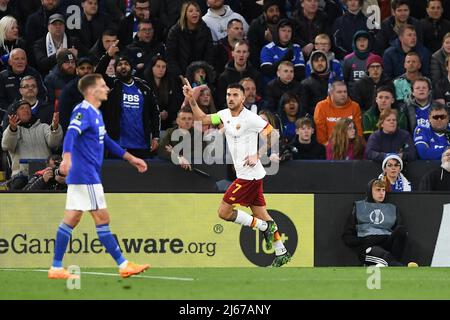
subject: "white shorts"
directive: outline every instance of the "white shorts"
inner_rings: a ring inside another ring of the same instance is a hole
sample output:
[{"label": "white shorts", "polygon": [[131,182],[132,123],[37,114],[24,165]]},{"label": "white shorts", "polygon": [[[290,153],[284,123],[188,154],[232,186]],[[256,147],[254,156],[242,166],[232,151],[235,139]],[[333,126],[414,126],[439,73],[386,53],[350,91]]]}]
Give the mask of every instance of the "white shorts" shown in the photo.
[{"label": "white shorts", "polygon": [[106,203],[102,184],[87,185],[79,184],[81,185],[69,184],[68,186],[66,202],[66,210],[92,211],[106,208]]}]

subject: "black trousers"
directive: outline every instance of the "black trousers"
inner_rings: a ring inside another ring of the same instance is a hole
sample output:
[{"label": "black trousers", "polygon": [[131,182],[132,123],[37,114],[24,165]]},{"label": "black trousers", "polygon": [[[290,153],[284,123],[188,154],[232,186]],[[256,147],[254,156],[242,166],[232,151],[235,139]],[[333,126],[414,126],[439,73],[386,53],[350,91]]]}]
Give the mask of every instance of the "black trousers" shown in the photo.
[{"label": "black trousers", "polygon": [[388,266],[404,266],[405,264],[401,262],[404,250],[406,246],[408,236],[405,227],[401,226],[396,227],[390,235],[378,235],[363,237],[363,242],[357,249],[358,256],[361,262],[365,265],[375,265],[379,263]]}]

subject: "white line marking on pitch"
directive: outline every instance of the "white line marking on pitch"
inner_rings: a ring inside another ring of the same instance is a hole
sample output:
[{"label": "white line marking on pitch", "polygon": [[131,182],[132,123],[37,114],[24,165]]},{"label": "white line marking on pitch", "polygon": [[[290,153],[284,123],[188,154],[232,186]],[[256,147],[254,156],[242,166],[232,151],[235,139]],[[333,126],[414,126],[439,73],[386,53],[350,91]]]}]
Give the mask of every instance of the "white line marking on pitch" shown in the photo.
[{"label": "white line marking on pitch", "polygon": [[[152,276],[140,275],[136,275],[132,277],[135,278],[139,278],[158,279],[165,280],[186,281],[193,281],[196,279],[192,278],[168,277],[164,276]],[[9,271],[28,272],[48,272],[48,270],[36,269],[0,269],[0,271]],[[119,277],[119,274],[112,273],[92,272],[83,272],[82,270],[81,275],[87,274],[88,275],[93,275],[108,276]]]}]

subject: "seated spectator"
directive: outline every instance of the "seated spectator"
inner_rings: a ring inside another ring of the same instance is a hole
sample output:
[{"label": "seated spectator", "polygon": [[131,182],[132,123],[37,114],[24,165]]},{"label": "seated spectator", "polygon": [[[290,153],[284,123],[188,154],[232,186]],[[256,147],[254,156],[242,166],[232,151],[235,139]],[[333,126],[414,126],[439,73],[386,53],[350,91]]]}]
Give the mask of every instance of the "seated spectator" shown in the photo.
[{"label": "seated spectator", "polygon": [[[439,79],[436,83],[434,81],[433,84],[435,85],[435,89],[434,96],[436,100],[435,101],[442,104],[447,105],[445,106],[450,107],[450,68],[449,64],[450,60],[450,54],[449,56],[445,58],[445,65],[447,68],[446,74]],[[450,45],[450,32],[449,34],[449,47]]]},{"label": "seated spectator", "polygon": [[281,138],[285,139],[288,142],[294,139],[296,134],[296,122],[298,118],[300,118],[301,111],[301,107],[299,104],[299,98],[295,93],[291,92],[285,92],[280,98],[278,113],[280,117],[281,121]]},{"label": "seated spectator", "polygon": [[65,177],[59,173],[59,166],[62,160],[61,155],[53,154],[47,158],[46,163],[46,167],[42,170],[37,171],[29,180],[27,184],[23,189],[25,191],[50,190],[63,190],[67,189],[67,185],[65,181]]},{"label": "seated spectator", "polygon": [[310,116],[314,115],[315,109],[318,102],[327,98],[330,85],[334,82],[333,73],[329,68],[330,62],[327,58],[324,52],[317,50],[312,52],[308,63],[311,65],[311,74],[300,83],[300,99],[303,110],[305,114]]},{"label": "seated spectator", "polygon": [[428,76],[430,72],[430,64],[431,54],[428,49],[423,46],[417,39],[416,30],[414,26],[410,25],[405,25],[400,27],[399,31],[399,39],[395,40],[393,45],[384,52],[383,57],[385,72],[387,76],[393,79],[401,75],[405,72],[404,63],[406,54],[410,52],[416,52],[420,58],[421,64],[420,70],[423,75]]},{"label": "seated spectator", "polygon": [[[395,110],[395,102],[394,95],[392,89],[388,86],[382,86],[377,89],[375,100],[371,108],[363,113],[363,130],[364,136],[367,140],[371,134],[378,129],[378,125],[380,113],[384,110],[393,108]],[[398,113],[398,127],[406,131],[408,127],[406,115],[403,111],[397,109]]]},{"label": "seated spectator", "polygon": [[343,2],[345,2],[347,9],[343,16],[337,18],[334,23],[332,33],[334,40],[334,45],[337,58],[341,60],[346,56],[356,51],[355,48],[355,36],[360,32],[368,33],[369,29],[368,27],[367,18],[363,13],[361,9],[362,8],[363,0],[348,0]]},{"label": "seated spectator", "polygon": [[382,167],[383,173],[377,178],[386,182],[386,192],[410,192],[412,189],[411,184],[401,172],[403,169],[403,162],[401,158],[396,154],[388,154],[385,158],[382,163]]},{"label": "seated spectator", "polygon": [[20,100],[13,107],[9,116],[9,124],[3,133],[2,142],[2,149],[9,152],[12,162],[11,168],[12,172],[12,181],[19,177],[20,183],[18,184],[12,183],[12,189],[22,189],[28,180],[22,178],[28,176],[28,167],[19,163],[21,159],[45,159],[52,154],[51,149],[58,147],[62,144],[63,132],[59,124],[59,114],[54,112],[52,124],[50,125],[42,123],[32,114],[31,105],[26,101]]},{"label": "seated spectator", "polygon": [[155,94],[160,111],[161,123],[161,130],[166,130],[174,125],[177,113],[183,100],[183,97],[181,89],[181,84],[178,78],[169,73],[167,67],[167,61],[162,55],[155,55],[152,59],[150,64],[144,72],[144,78],[147,82]]},{"label": "seated spectator", "polygon": [[183,3],[179,20],[177,24],[173,25],[169,31],[166,42],[167,46],[167,55],[169,71],[173,74],[177,76],[185,74],[187,66],[194,61],[205,61],[213,66],[214,60],[214,50],[211,32],[207,25],[203,22],[200,16],[201,13],[199,5],[194,1],[188,1]]},{"label": "seated spectator", "polygon": [[48,32],[46,36],[36,41],[33,46],[33,50],[37,65],[40,72],[45,76],[57,63],[57,54],[64,49],[67,49],[77,58],[87,54],[88,50],[81,43],[77,38],[68,36],[65,32],[65,22],[64,17],[60,14],[55,14],[50,16],[48,22]]},{"label": "seated spectator", "polygon": [[216,74],[213,66],[204,61],[194,61],[188,65],[185,76],[191,84],[192,87],[194,88],[201,85],[206,85],[212,88],[215,82]]},{"label": "seated spectator", "polygon": [[47,100],[47,91],[40,75],[35,69],[28,65],[28,62],[26,53],[23,49],[17,48],[11,51],[8,62],[9,65],[7,69],[0,72],[0,109],[7,110],[10,105],[16,100],[20,98],[20,80],[26,76],[32,76],[37,80],[38,90],[38,96],[40,100],[45,101]]},{"label": "seated spectator", "polygon": [[437,168],[431,171],[422,177],[419,188],[420,191],[450,191],[450,148],[447,148],[442,154],[441,160],[441,164],[440,168]]},{"label": "seated spectator", "polygon": [[[25,100],[31,105],[32,113],[35,117],[39,119],[41,123],[51,124],[53,118],[54,106],[49,104],[45,101],[40,100],[38,97],[38,87],[36,79],[32,76],[25,76],[20,82],[20,98],[17,100]],[[9,123],[8,115],[12,112],[11,111],[15,106],[15,101],[9,106],[8,110],[3,118],[2,127],[5,130]]]},{"label": "seated spectator", "polygon": [[224,5],[224,0],[206,0],[208,7],[208,11],[202,18],[210,30],[212,36],[212,40],[216,42],[223,38],[227,35],[226,31],[228,22],[233,19],[239,19],[243,24],[244,34],[247,34],[249,26],[244,17],[238,13],[234,12],[228,5]]},{"label": "seated spectator", "polygon": [[76,61],[76,77],[69,82],[62,90],[59,96],[57,107],[58,105],[60,120],[60,124],[65,135],[69,124],[73,109],[80,103],[85,99],[78,89],[78,82],[84,75],[90,74],[94,72],[94,65],[91,59],[87,57],[82,57]]},{"label": "seated spectator", "polygon": [[6,69],[8,65],[9,55],[13,49],[17,48],[26,49],[25,41],[19,37],[19,28],[17,20],[11,16],[5,16],[0,19],[0,71]]},{"label": "seated spectator", "polygon": [[443,105],[439,104],[435,104],[430,107],[429,116],[429,120],[430,126],[428,127],[417,126],[414,132],[414,141],[417,151],[419,159],[424,160],[437,160],[441,159],[442,153],[450,146],[449,137],[449,126],[448,109]]},{"label": "seated spectator", "polygon": [[[402,224],[402,219],[398,208],[394,205],[386,201],[386,190],[387,188],[385,180],[373,179],[368,183],[367,196],[364,200],[359,200],[354,203],[352,212],[349,216],[345,225],[342,237],[344,243],[354,251],[363,265],[386,266],[405,266],[401,259],[407,244],[407,232],[405,228]],[[407,266],[414,267],[418,265],[411,261]]]},{"label": "seated spectator", "polygon": [[337,121],[335,126],[334,126],[332,134],[326,147],[326,156],[327,160],[352,160],[363,159],[364,153],[364,141],[361,137],[356,134],[356,130],[355,125],[352,119],[348,118],[342,118]]},{"label": "seated spectator", "polygon": [[346,84],[342,81],[335,81],[331,86],[329,95],[326,99],[319,102],[316,107],[314,113],[314,120],[316,128],[317,141],[325,145],[331,136],[332,132],[337,120],[341,118],[351,118],[355,123],[357,130],[357,135],[361,137],[363,136],[362,125],[361,112],[358,104],[351,100],[348,96]]},{"label": "seated spectator", "polygon": [[394,86],[392,80],[385,75],[383,71],[383,61],[381,57],[376,55],[373,55],[368,58],[366,62],[367,74],[354,83],[353,90],[350,95],[353,100],[359,104],[362,112],[367,111],[373,104],[378,88],[388,86],[392,92],[395,92]]},{"label": "seated spectator", "polygon": [[442,40],[442,44],[441,48],[432,54],[430,65],[430,69],[431,79],[434,86],[435,86],[441,81],[448,77],[448,72],[447,68],[448,64],[447,61],[447,57],[450,56],[450,31],[444,35]]},{"label": "seated spectator", "polygon": [[379,118],[378,126],[379,130],[371,134],[368,140],[365,151],[367,159],[382,162],[385,158],[387,154],[396,153],[403,161],[412,161],[416,160],[417,156],[415,147],[414,147],[412,138],[408,131],[398,128],[398,114],[397,110],[391,109],[387,109],[382,111]]},{"label": "seated spectator", "polygon": [[278,65],[277,78],[273,80],[268,83],[265,89],[265,99],[267,102],[267,108],[272,112],[278,111],[279,102],[283,94],[290,92],[291,93],[298,94],[300,90],[300,83],[294,79],[294,67],[292,63],[288,61],[284,61]]},{"label": "seated spectator", "polygon": [[47,89],[48,95],[48,104],[53,105],[58,101],[60,93],[65,86],[72,80],[76,77],[76,58],[70,50],[66,49],[62,49],[57,54],[57,64],[44,79],[44,83]]},{"label": "seated spectator", "polygon": [[312,119],[304,117],[297,120],[296,123],[296,138],[288,145],[288,149],[289,149],[292,155],[292,159],[297,160],[320,160],[326,158],[326,154],[325,147],[321,144],[316,141],[315,136],[313,136],[314,132],[313,122]]},{"label": "seated spectator", "polygon": [[404,67],[406,71],[404,74],[396,78],[393,82],[395,89],[395,97],[397,101],[402,103],[409,99],[412,91],[412,83],[417,79],[422,76],[420,72],[421,64],[419,56],[415,52],[411,52],[406,55],[404,63]]},{"label": "seated spectator", "polygon": [[412,134],[417,126],[428,128],[430,127],[429,119],[429,115],[430,107],[437,104],[437,103],[432,100],[431,87],[431,83],[429,79],[424,77],[418,77],[412,84],[412,93],[410,98],[406,100],[405,109],[405,113],[407,117],[408,121],[408,131]]},{"label": "seated spectator", "polygon": [[261,70],[264,75],[264,84],[276,78],[276,74],[279,66],[283,61],[290,61],[294,66],[294,74],[297,81],[304,79],[305,62],[301,48],[299,45],[293,42],[293,23],[288,19],[283,19],[278,22],[276,36],[274,37],[274,41],[268,44],[263,47],[260,54]]},{"label": "seated spectator", "polygon": [[443,11],[442,0],[427,0],[426,17],[421,20],[420,21],[424,36],[424,46],[428,48],[431,52],[435,52],[440,49],[441,43],[443,38],[446,33],[450,32],[450,21],[444,18],[443,17]]},{"label": "seated spectator", "polygon": [[243,40],[239,40],[232,49],[231,55],[234,58],[226,64],[225,69],[219,76],[217,83],[216,100],[218,109],[222,109],[226,108],[226,89],[229,84],[238,82],[245,78],[251,78],[256,86],[257,93],[260,95],[262,91],[262,81],[260,72],[249,62],[249,43]]},{"label": "seated spectator", "polygon": [[354,34],[353,40],[353,52],[352,52],[345,56],[342,66],[343,70],[344,79],[348,86],[351,95],[356,81],[360,80],[366,74],[367,70],[367,60],[376,54],[371,53],[372,47],[370,34],[366,31],[359,31]]},{"label": "seated spectator", "polygon": [[[335,58],[335,54],[331,50],[331,40],[328,34],[320,34],[315,37],[314,42],[314,47],[313,51],[321,51],[325,54],[328,61],[329,67],[329,79],[330,84],[336,80],[344,80],[344,77],[340,61]],[[309,77],[311,73],[311,54],[309,59],[306,65],[305,70],[305,78]]]},{"label": "seated spectator", "polygon": [[126,47],[124,54],[129,57],[132,63],[132,66],[135,71],[136,76],[142,77],[144,71],[147,65],[150,64],[152,57],[158,54],[164,56],[166,49],[164,43],[157,41],[154,36],[154,28],[152,23],[148,20],[143,20],[138,23],[137,35],[133,38],[133,42]]},{"label": "seated spectator", "polygon": [[215,45],[215,61],[214,68],[217,74],[221,74],[225,69],[226,65],[233,60],[232,52],[234,48],[238,41],[242,41],[244,38],[244,34],[243,23],[238,19],[231,19],[227,25],[227,35],[223,38],[218,41]]},{"label": "seated spectator", "polygon": [[262,97],[257,94],[257,89],[255,81],[251,77],[247,77],[240,80],[239,83],[243,86],[245,95],[244,107],[245,107],[254,113],[260,114],[258,113],[262,110],[267,109],[267,103]]},{"label": "seated spectator", "polygon": [[115,44],[119,45],[117,33],[118,32],[114,29],[106,29],[102,34],[101,38],[97,40],[93,47],[91,47],[89,51],[89,55],[92,59],[92,61],[96,66],[97,64],[100,59],[106,52],[110,47],[115,45]]}]

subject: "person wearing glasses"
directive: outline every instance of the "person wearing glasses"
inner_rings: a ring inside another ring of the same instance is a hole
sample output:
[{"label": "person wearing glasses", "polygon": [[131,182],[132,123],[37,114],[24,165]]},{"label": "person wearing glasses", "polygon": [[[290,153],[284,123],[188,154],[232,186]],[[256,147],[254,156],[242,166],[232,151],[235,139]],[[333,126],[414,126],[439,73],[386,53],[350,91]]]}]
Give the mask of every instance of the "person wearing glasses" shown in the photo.
[{"label": "person wearing glasses", "polygon": [[435,104],[430,108],[429,119],[430,126],[428,127],[417,126],[414,132],[414,143],[416,147],[419,159],[426,160],[438,160],[441,158],[442,154],[447,147],[450,146],[449,139],[449,126],[448,128],[449,121],[447,108],[441,104]]},{"label": "person wearing glasses", "polygon": [[396,154],[388,154],[385,158],[382,163],[382,167],[383,173],[380,174],[378,178],[384,180],[386,183],[386,192],[410,192],[412,189],[411,183],[407,179],[402,173],[403,167],[403,162],[401,158]]}]

